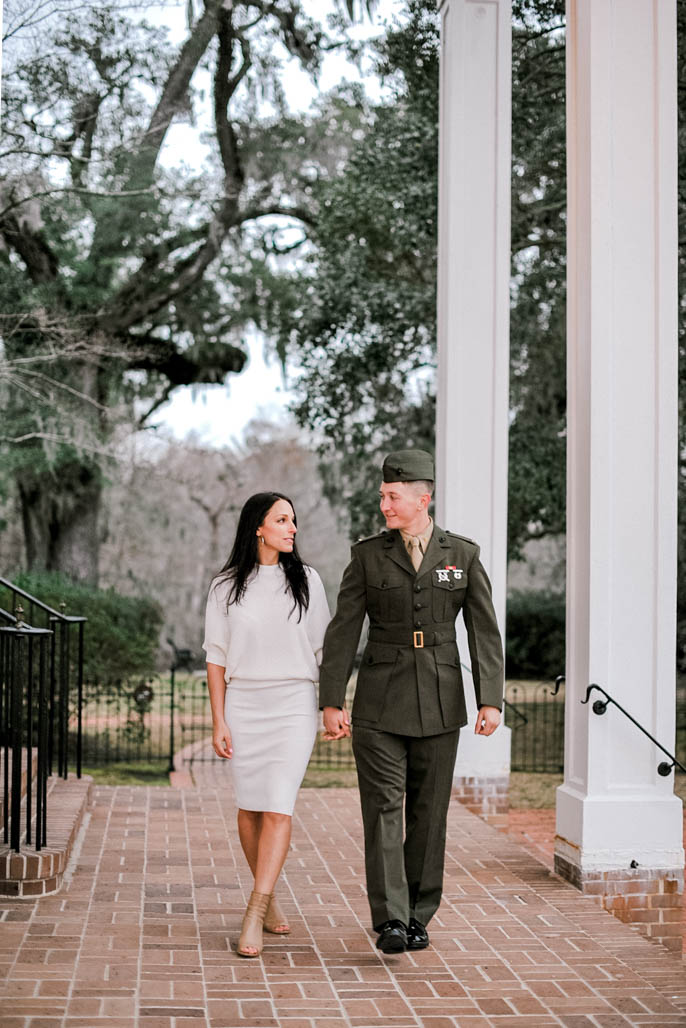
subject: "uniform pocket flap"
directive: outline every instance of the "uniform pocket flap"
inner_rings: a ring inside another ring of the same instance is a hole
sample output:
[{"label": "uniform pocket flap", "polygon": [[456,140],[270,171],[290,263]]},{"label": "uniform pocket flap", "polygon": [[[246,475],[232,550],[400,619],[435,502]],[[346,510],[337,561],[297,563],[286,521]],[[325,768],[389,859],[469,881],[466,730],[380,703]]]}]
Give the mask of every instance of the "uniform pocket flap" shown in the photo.
[{"label": "uniform pocket flap", "polygon": [[468,577],[466,573],[460,571],[460,569],[453,570],[435,569],[432,574],[432,585],[436,588],[448,591],[458,591],[466,588],[468,584]]},{"label": "uniform pocket flap", "polygon": [[363,664],[370,665],[394,663],[397,656],[397,647],[391,645],[377,644],[368,644],[364,653],[362,661]]},{"label": "uniform pocket flap", "polygon": [[455,644],[451,643],[443,646],[437,646],[435,649],[435,659],[437,664],[443,665],[447,665],[460,668],[460,657]]}]

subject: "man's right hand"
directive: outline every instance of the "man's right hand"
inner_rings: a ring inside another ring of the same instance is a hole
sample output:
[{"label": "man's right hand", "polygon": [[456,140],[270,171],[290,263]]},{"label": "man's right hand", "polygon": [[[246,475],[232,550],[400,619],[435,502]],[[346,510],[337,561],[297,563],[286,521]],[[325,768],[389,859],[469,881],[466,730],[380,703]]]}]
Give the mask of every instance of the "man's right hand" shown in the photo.
[{"label": "man's right hand", "polygon": [[322,738],[327,741],[334,741],[351,735],[350,726],[350,718],[348,712],[344,709],[328,706],[323,708],[323,718],[324,730]]}]

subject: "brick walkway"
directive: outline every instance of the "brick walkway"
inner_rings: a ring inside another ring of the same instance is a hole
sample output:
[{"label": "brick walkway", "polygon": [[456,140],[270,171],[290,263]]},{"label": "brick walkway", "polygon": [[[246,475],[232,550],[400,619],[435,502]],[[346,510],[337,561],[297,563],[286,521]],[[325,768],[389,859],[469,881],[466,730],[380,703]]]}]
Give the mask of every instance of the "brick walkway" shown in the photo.
[{"label": "brick walkway", "polygon": [[[554,809],[522,809],[518,810],[510,810],[508,818],[508,833],[530,853],[552,870],[554,863],[554,845],[556,813]],[[684,903],[682,913],[682,946],[684,958],[686,960],[686,903]],[[683,833],[684,847],[686,850],[686,808],[683,815]]]},{"label": "brick walkway", "polygon": [[4,1028],[48,1026],[187,1028],[197,1025],[290,1028],[343,1028],[347,1026],[469,1026],[607,1028],[623,1025],[686,1025],[686,975],[683,963],[601,910],[553,875],[506,835],[491,828],[455,802],[450,811],[446,895],[438,917],[431,923],[432,949],[388,958],[379,955],[367,930],[359,809],[356,790],[303,790],[298,801],[291,852],[281,893],[294,930],[289,938],[268,937],[262,960],[244,961],[233,953],[251,880],[238,846],[232,793],[222,770],[207,766],[199,789],[96,788],[82,845],[71,876],[58,896],[34,900],[0,900],[0,1025]]}]

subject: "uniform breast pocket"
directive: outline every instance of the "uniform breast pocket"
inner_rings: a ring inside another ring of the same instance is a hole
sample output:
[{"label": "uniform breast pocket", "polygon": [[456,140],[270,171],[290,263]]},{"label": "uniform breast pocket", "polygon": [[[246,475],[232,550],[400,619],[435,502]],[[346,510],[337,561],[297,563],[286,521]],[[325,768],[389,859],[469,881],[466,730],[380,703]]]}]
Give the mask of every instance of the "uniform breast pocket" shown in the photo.
[{"label": "uniform breast pocket", "polygon": [[403,620],[404,608],[404,595],[403,582],[389,578],[372,585],[368,585],[367,596],[368,610],[371,618],[384,622],[397,622]]},{"label": "uniform breast pocket", "polygon": [[432,608],[434,621],[449,621],[456,617],[464,601],[465,593],[468,583],[467,575],[458,569],[443,571],[434,571],[432,578]]}]

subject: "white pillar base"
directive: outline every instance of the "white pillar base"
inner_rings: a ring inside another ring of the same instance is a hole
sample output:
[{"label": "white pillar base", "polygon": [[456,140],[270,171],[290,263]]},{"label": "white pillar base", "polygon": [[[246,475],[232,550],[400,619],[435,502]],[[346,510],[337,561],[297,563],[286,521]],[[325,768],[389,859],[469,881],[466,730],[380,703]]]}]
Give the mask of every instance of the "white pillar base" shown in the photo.
[{"label": "white pillar base", "polygon": [[[555,855],[576,866],[580,873],[643,869],[658,870],[681,868],[683,863],[681,800],[674,795],[655,796],[653,792],[628,791],[620,797],[605,795],[587,796],[566,783],[557,789],[557,828],[555,842]],[[636,823],[641,825],[640,836],[636,832]],[[601,839],[605,845],[597,845]]]},{"label": "white pillar base", "polygon": [[[491,737],[477,736],[474,731],[477,713],[473,690],[467,682],[466,692],[468,724],[461,730],[453,779],[453,794],[458,800],[493,826],[507,829],[509,803],[509,785],[511,742],[511,729],[502,724]],[[470,677],[465,670],[465,677]]]}]

